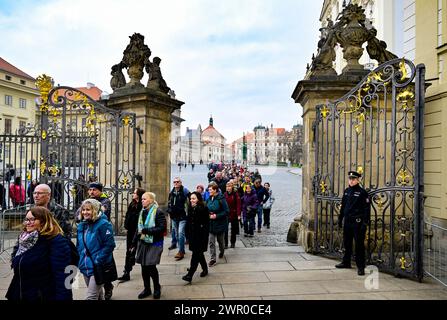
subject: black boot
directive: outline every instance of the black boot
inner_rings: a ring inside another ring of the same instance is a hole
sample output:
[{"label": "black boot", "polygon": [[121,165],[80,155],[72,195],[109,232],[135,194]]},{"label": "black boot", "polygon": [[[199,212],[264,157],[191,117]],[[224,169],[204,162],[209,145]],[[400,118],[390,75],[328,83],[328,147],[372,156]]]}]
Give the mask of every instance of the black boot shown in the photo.
[{"label": "black boot", "polygon": [[208,275],[208,269],[205,269],[200,273],[200,277],[204,277]]},{"label": "black boot", "polygon": [[154,291],[153,298],[156,299],[160,299],[161,293],[161,288],[159,284],[155,285],[154,286]]},{"label": "black boot", "polygon": [[190,283],[192,282],[192,275],[190,275],[189,273],[187,274],[186,275],[182,277],[182,280],[186,281]]},{"label": "black boot", "polygon": [[152,293],[150,288],[144,288],[144,290],[138,295],[138,299],[143,299],[150,296]]},{"label": "black boot", "polygon": [[122,282],[130,281],[130,274],[128,272],[124,272],[122,276],[117,279],[120,280]]},{"label": "black boot", "polygon": [[341,269],[342,268],[350,269],[351,267],[351,265],[343,262],[339,264],[338,264],[334,267],[339,268]]}]

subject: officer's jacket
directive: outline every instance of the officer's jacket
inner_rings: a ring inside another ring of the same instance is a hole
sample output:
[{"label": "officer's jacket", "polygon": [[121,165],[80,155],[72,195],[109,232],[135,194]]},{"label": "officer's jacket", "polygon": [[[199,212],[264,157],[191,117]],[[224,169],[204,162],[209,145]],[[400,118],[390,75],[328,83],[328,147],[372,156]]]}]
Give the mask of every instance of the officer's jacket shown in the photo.
[{"label": "officer's jacket", "polygon": [[358,184],[356,186],[345,189],[344,194],[342,199],[342,203],[339,217],[340,221],[344,218],[350,218],[355,219],[359,218],[363,220],[363,222],[369,222],[370,216],[370,201],[368,193]]}]

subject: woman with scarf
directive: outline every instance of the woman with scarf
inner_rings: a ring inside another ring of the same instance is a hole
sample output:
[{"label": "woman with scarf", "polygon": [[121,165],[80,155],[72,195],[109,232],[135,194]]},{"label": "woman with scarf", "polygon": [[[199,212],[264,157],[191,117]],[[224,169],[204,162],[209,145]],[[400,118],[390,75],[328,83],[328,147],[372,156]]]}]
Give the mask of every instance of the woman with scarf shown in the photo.
[{"label": "woman with scarf", "polygon": [[156,265],[160,263],[161,257],[163,250],[163,240],[166,229],[166,219],[164,214],[158,207],[155,194],[151,192],[145,192],[142,197],[142,209],[139,216],[137,232],[133,242],[133,247],[137,247],[136,256],[136,262],[142,265],[142,274],[144,285],[144,290],[138,295],[138,299],[146,298],[152,294],[150,283],[152,277],[154,288],[153,299],[160,299],[161,293],[161,287],[159,281],[159,274]]},{"label": "woman with scarf", "polygon": [[11,266],[14,271],[14,275],[6,295],[7,300],[22,301],[72,300],[72,290],[65,287],[65,283],[66,277],[65,268],[70,265],[71,259],[69,241],[63,235],[63,231],[49,210],[43,207],[36,206],[30,209],[27,213],[25,218],[23,231],[20,235],[11,257]]},{"label": "woman with scarf", "polygon": [[132,268],[135,264],[135,250],[131,250],[134,237],[137,230],[138,224],[139,215],[142,209],[142,196],[146,191],[141,188],[136,188],[132,195],[132,201],[128,208],[125,218],[124,227],[127,231],[126,244],[126,254],[124,272],[122,276],[117,279],[122,282],[129,281]]},{"label": "woman with scarf", "polygon": [[84,200],[80,208],[81,214],[81,222],[78,226],[77,233],[77,246],[80,258],[78,266],[79,270],[83,275],[87,288],[87,295],[86,300],[104,300],[104,295],[103,290],[104,284],[97,285],[94,273],[94,265],[98,266],[112,263],[113,257],[113,251],[115,247],[115,243],[112,224],[108,220],[106,215],[101,212],[101,203],[94,199]]}]

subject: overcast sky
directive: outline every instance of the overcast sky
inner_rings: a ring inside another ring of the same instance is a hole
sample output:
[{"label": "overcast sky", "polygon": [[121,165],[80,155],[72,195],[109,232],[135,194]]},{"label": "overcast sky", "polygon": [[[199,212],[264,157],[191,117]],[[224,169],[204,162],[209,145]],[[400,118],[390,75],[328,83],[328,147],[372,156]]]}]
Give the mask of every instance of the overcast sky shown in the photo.
[{"label": "overcast sky", "polygon": [[[196,128],[199,123],[205,128],[212,113],[214,120],[214,125],[230,142],[259,124],[289,129],[296,123],[301,123],[301,107],[293,102],[291,95],[297,82],[303,78],[306,66],[316,48],[319,32],[319,16],[323,1],[311,0],[166,0],[162,1],[134,0],[42,0],[0,0],[0,21],[1,57],[34,77],[42,73],[50,74],[57,83],[74,87],[85,86],[87,81],[110,93],[110,67],[122,60],[122,53],[129,41],[129,36],[136,32],[143,34],[152,53],[151,58],[158,56],[162,59],[161,66],[162,73],[167,83],[176,93],[176,98],[186,103],[182,108],[182,134],[187,127]],[[142,81],[145,85],[148,79],[146,74]]]}]

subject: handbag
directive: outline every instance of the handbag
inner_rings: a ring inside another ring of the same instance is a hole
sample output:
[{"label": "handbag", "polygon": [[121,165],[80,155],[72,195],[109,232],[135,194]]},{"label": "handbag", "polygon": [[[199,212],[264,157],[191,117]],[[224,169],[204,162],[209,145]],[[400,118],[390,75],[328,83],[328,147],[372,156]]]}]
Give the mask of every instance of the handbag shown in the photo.
[{"label": "handbag", "polygon": [[97,285],[101,285],[106,283],[110,283],[117,280],[118,276],[115,261],[112,253],[112,258],[111,262],[109,262],[102,264],[95,264],[91,254],[86,244],[84,236],[83,235],[84,248],[85,246],[87,256],[90,258],[93,264],[93,270],[95,281]]}]

